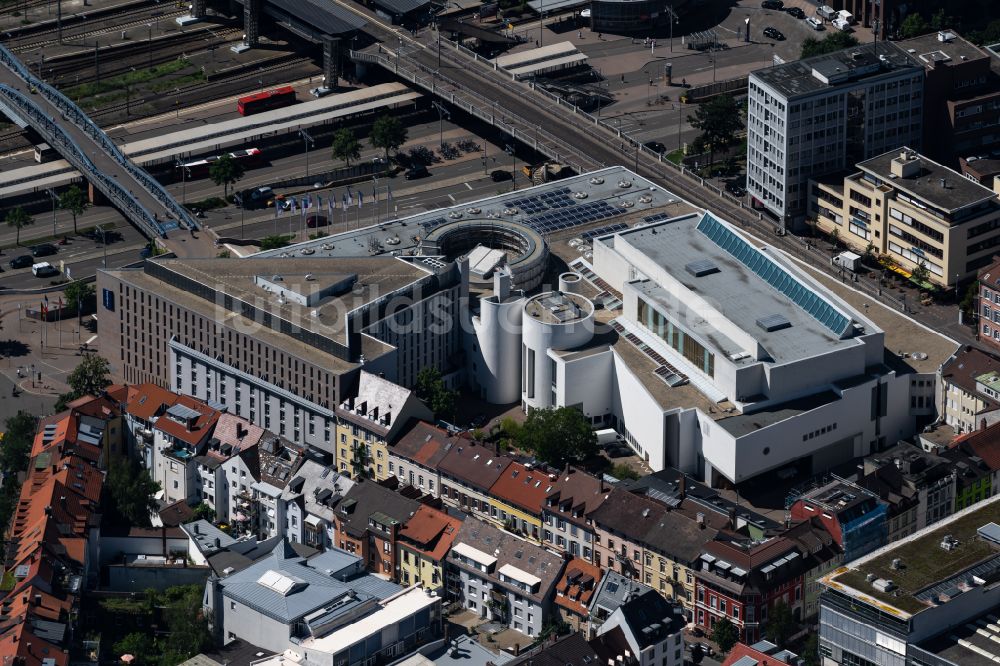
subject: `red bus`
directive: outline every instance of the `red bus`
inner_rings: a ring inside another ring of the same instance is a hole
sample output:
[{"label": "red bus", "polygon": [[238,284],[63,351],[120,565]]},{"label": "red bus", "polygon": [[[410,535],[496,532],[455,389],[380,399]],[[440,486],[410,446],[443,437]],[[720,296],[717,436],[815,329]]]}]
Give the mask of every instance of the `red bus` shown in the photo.
[{"label": "red bus", "polygon": [[253,94],[238,99],[238,111],[241,115],[245,116],[294,104],[297,100],[295,91],[292,87],[287,86],[276,89]]},{"label": "red bus", "polygon": [[[187,170],[186,178],[191,179],[206,178],[208,174],[210,166],[222,157],[218,155],[202,159],[197,160],[182,164],[180,168]],[[240,163],[246,168],[253,168],[259,164],[262,159],[262,152],[256,148],[251,148],[233,152],[228,154],[232,159]]]}]

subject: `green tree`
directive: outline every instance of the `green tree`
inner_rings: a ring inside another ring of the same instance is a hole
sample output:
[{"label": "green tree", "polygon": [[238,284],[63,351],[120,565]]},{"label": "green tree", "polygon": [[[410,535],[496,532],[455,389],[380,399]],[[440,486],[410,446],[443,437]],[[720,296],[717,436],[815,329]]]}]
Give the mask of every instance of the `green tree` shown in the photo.
[{"label": "green tree", "polygon": [[198,654],[212,646],[212,639],[203,610],[202,602],[204,590],[202,586],[193,585],[169,587],[163,595],[168,599],[163,614],[167,630],[169,635],[158,644],[163,651],[161,662],[162,666],[173,666]]},{"label": "green tree", "polygon": [[160,485],[152,479],[137,463],[118,460],[113,460],[109,470],[106,486],[113,507],[128,525],[140,527],[147,527],[151,525],[150,515],[157,510],[158,504],[155,495],[160,489]]},{"label": "green tree", "polygon": [[901,37],[908,38],[916,37],[930,32],[930,27],[921,14],[915,12],[908,15],[902,22],[900,26]]},{"label": "green tree", "polygon": [[456,392],[447,388],[439,371],[435,368],[425,367],[417,374],[416,387],[417,397],[423,401],[437,417],[452,417],[454,413],[456,397]]},{"label": "green tree", "polygon": [[375,148],[379,148],[385,150],[385,163],[388,165],[390,151],[396,151],[407,141],[408,131],[398,118],[392,116],[384,115],[377,119],[373,125],[369,139],[371,144]]},{"label": "green tree", "polygon": [[867,263],[874,264],[877,260],[877,247],[873,243],[869,241],[866,245],[863,254],[864,261]]},{"label": "green tree", "polygon": [[632,480],[639,479],[640,475],[633,469],[627,465],[619,463],[612,466],[610,473],[612,476],[620,480]]},{"label": "green tree", "polygon": [[589,421],[578,409],[567,407],[560,407],[552,409],[538,409],[531,411],[520,430],[517,442],[522,449],[532,452],[542,460],[553,465],[561,465],[566,462],[580,461],[597,453],[597,439]]},{"label": "green tree", "polygon": [[84,357],[73,371],[67,376],[67,382],[76,396],[96,395],[112,383],[110,376],[110,365],[107,359],[97,354],[89,354]]},{"label": "green tree", "polygon": [[972,282],[967,288],[964,296],[960,304],[960,309],[967,315],[974,315],[976,308],[976,300],[978,296],[979,286],[978,282]]},{"label": "green tree", "polygon": [[202,502],[195,506],[193,512],[194,520],[206,520],[210,522],[215,522],[217,518],[216,511],[211,506],[204,502]]},{"label": "green tree", "polygon": [[932,16],[930,20],[930,26],[932,30],[938,31],[953,27],[955,21],[954,17],[947,15],[944,8],[939,8]]},{"label": "green tree", "polygon": [[276,249],[288,246],[290,244],[291,236],[279,235],[274,235],[270,236],[267,236],[261,239],[260,246],[261,251]]},{"label": "green tree", "polygon": [[769,611],[765,627],[765,636],[774,644],[780,646],[784,646],[788,640],[794,633],[796,628],[796,624],[791,609],[786,602],[778,601]]},{"label": "green tree", "polygon": [[921,260],[911,273],[911,281],[922,287],[929,280],[930,272],[923,260]]},{"label": "green tree", "polygon": [[34,223],[34,219],[30,215],[26,213],[22,207],[18,206],[8,211],[4,220],[8,226],[16,229],[16,245],[20,245],[19,236],[21,229]]},{"label": "green tree", "polygon": [[74,234],[78,234],[77,225],[77,220],[78,216],[83,214],[89,204],[89,202],[83,190],[78,186],[74,184],[59,196],[58,204],[61,209],[69,211],[73,219],[73,228]]},{"label": "green tree", "polygon": [[711,638],[719,647],[722,653],[728,653],[739,640],[739,633],[737,627],[727,618],[723,618],[716,622],[712,631]]},{"label": "green tree", "polygon": [[237,161],[232,159],[230,155],[224,154],[209,167],[209,176],[216,185],[222,185],[224,188],[224,197],[228,202],[228,187],[242,178],[244,174],[244,167]]},{"label": "green tree", "polygon": [[113,645],[114,656],[118,658],[126,654],[131,654],[134,658],[133,665],[138,666],[154,666],[159,663],[159,656],[152,636],[143,632],[131,632]]},{"label": "green tree", "polygon": [[736,134],[744,127],[740,112],[739,106],[731,95],[719,95],[699,107],[692,116],[688,116],[689,123],[697,129],[701,130],[700,138],[710,151],[710,165],[714,163],[714,152],[726,150],[736,142]]},{"label": "green tree", "polygon": [[840,234],[839,229],[833,228],[829,234],[831,242],[834,248],[839,247],[840,241]]},{"label": "green tree", "polygon": [[361,144],[351,129],[343,128],[334,133],[332,144],[332,151],[333,157],[344,161],[349,168],[352,160],[360,159]]},{"label": "green tree", "polygon": [[821,662],[819,655],[818,633],[814,631],[810,631],[802,649],[802,657],[804,660],[804,666],[820,666]]},{"label": "green tree", "polygon": [[849,33],[837,31],[831,33],[821,40],[813,37],[809,37],[804,40],[802,44],[800,58],[807,58],[834,52],[855,46],[859,44],[858,39]]},{"label": "green tree", "polygon": [[68,283],[63,292],[67,306],[75,306],[78,316],[85,309],[93,305],[95,298],[96,291],[93,283],[87,283],[80,281]]},{"label": "green tree", "polygon": [[8,417],[5,421],[5,431],[2,444],[0,448],[0,468],[4,473],[5,483],[19,472],[27,469],[31,450],[37,429],[38,418],[26,411],[18,411],[14,416]]}]

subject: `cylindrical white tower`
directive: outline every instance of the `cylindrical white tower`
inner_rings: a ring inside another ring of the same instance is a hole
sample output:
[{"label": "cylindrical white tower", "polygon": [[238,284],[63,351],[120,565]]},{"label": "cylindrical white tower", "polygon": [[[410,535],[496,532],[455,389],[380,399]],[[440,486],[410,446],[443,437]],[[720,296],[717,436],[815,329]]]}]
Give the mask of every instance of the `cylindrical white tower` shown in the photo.
[{"label": "cylindrical white tower", "polygon": [[578,294],[555,291],[536,295],[525,302],[522,326],[522,361],[523,365],[522,382],[522,405],[527,408],[546,408],[556,405],[555,395],[559,392],[556,362],[547,355],[548,350],[568,350],[584,345],[592,339],[594,332],[594,303]]},{"label": "cylindrical white tower", "polygon": [[511,290],[509,270],[505,267],[497,271],[494,277],[495,290],[492,296],[480,298],[480,317],[473,319],[477,348],[473,356],[476,365],[474,373],[475,383],[483,393],[482,397],[488,402],[494,404],[509,404],[518,402],[521,391],[521,365],[518,361],[521,353],[521,333],[523,309],[525,300],[523,290]]},{"label": "cylindrical white tower", "polygon": [[570,271],[560,274],[558,280],[559,292],[579,294],[582,282],[582,277],[580,273]]}]

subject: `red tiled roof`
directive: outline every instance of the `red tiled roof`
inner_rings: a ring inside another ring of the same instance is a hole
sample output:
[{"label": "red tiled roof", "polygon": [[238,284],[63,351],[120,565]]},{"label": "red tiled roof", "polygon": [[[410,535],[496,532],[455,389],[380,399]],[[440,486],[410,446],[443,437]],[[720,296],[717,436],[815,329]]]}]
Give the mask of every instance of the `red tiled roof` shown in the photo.
[{"label": "red tiled roof", "polygon": [[759,665],[762,666],[792,666],[789,662],[783,661],[753,648],[743,643],[737,643],[728,654],[722,666],[732,666],[743,657],[749,657],[757,660]]},{"label": "red tiled roof", "polygon": [[461,440],[442,429],[424,421],[414,421],[409,428],[391,447],[392,453],[400,457],[414,462],[422,466],[436,469],[438,464],[453,446],[457,446]]},{"label": "red tiled roof", "polygon": [[958,437],[949,448],[955,447],[963,443],[977,456],[983,460],[991,470],[1000,470],[1000,422],[987,427]]},{"label": "red tiled roof", "polygon": [[11,624],[0,632],[0,660],[5,664],[14,663],[17,657],[21,660],[18,666],[42,666],[44,660],[49,658],[54,666],[66,666],[69,662],[69,654],[56,645],[45,640],[33,633],[31,626],[27,623]]},{"label": "red tiled roof", "polygon": [[508,504],[521,508],[534,514],[540,514],[546,496],[552,492],[556,480],[549,480],[549,475],[536,469],[529,469],[522,463],[514,462],[504,471],[490,489],[490,495],[502,500]]},{"label": "red tiled roof", "polygon": [[210,407],[205,403],[192,397],[180,395],[174,404],[179,404],[189,408],[199,413],[191,428],[174,420],[168,416],[164,416],[156,420],[154,428],[170,436],[187,444],[196,445],[204,441],[210,432],[212,427],[219,418],[220,412]]},{"label": "red tiled roof", "polygon": [[589,612],[589,603],[596,589],[601,578],[601,569],[594,565],[579,558],[574,558],[567,565],[564,573],[556,586],[556,604],[582,616],[587,616]]},{"label": "red tiled roof", "polygon": [[129,414],[144,421],[149,421],[161,407],[168,407],[178,402],[180,396],[155,384],[148,383],[127,387],[126,409]]},{"label": "red tiled roof", "polygon": [[411,547],[427,555],[435,561],[442,561],[447,554],[461,526],[461,521],[443,512],[425,505],[421,505],[411,518],[407,521],[399,533],[399,537]]}]

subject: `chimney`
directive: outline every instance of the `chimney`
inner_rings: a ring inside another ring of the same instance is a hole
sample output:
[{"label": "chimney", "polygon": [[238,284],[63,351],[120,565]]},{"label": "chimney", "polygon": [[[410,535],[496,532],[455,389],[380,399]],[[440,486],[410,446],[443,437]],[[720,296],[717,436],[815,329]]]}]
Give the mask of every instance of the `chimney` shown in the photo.
[{"label": "chimney", "polygon": [[220,548],[221,546],[221,541],[219,537],[216,537],[214,540],[214,544],[216,548]]},{"label": "chimney", "polygon": [[571,471],[570,464],[568,460],[565,465],[564,473],[564,477],[568,477],[570,475]]},{"label": "chimney", "polygon": [[737,514],[736,507],[734,506],[730,508],[728,515],[729,525],[731,529],[736,529],[736,520]]},{"label": "chimney", "polygon": [[940,179],[940,184],[942,189],[947,189],[948,185],[947,184],[947,179],[943,177],[941,178]]},{"label": "chimney", "polygon": [[519,656],[520,648],[520,644],[515,642],[514,647],[514,656]]},{"label": "chimney", "polygon": [[681,473],[679,481],[679,497],[682,501],[686,496],[686,474]]}]

